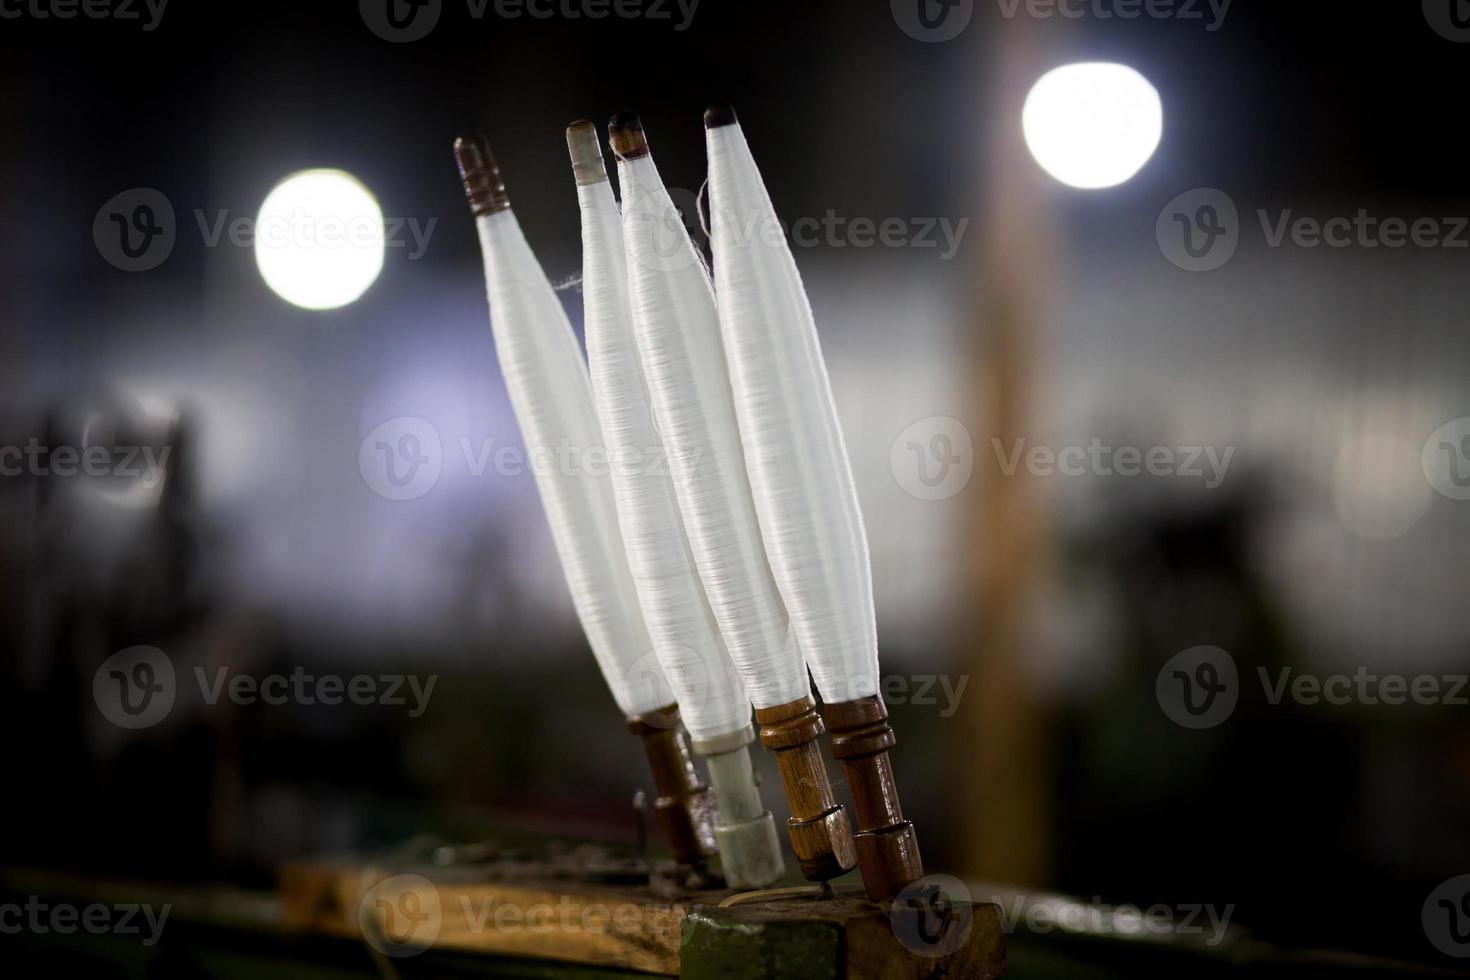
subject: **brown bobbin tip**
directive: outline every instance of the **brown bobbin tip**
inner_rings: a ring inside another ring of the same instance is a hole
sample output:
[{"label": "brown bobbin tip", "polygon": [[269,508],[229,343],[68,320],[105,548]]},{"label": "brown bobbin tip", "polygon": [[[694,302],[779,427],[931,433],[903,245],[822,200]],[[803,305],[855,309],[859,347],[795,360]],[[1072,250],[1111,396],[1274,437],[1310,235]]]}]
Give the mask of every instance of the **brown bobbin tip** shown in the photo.
[{"label": "brown bobbin tip", "polygon": [[904,886],[923,876],[923,866],[913,825],[902,813],[889,752],[896,742],[883,701],[876,696],[826,704],[826,722],[830,729],[832,754],[844,763],[853,800],[856,831],[854,839],[863,880],[869,897],[879,900],[896,896]]},{"label": "brown bobbin tip", "polygon": [[460,135],[455,141],[454,150],[465,191],[473,212],[477,217],[509,209],[509,201],[488,141],[481,133],[469,131]]},{"label": "brown bobbin tip", "polygon": [[614,115],[608,124],[609,142],[616,156],[621,160],[630,160],[648,155],[649,150],[646,138],[638,115],[630,110],[621,110]]},{"label": "brown bobbin tip", "polygon": [[726,103],[715,103],[708,107],[704,114],[704,125],[706,129],[713,129],[736,124],[738,120],[733,107]]},{"label": "brown bobbin tip", "polygon": [[658,796],[655,802],[655,815],[678,862],[697,867],[716,852],[714,829],[716,813],[715,801],[709,787],[703,783],[690,755],[688,744],[682,731],[677,705],[671,705],[627,719],[629,731],[641,738],[654,780]]},{"label": "brown bobbin tip", "polygon": [[826,881],[852,870],[858,859],[847,812],[835,799],[816,741],[825,731],[812,697],[807,697],[755,711],[762,746],[775,753],[791,814],[787,823],[788,835],[805,877],[815,881]]},{"label": "brown bobbin tip", "polygon": [[590,120],[576,120],[567,127],[566,138],[575,180],[578,185],[589,185],[602,182],[608,179],[603,157],[601,142],[595,126]]}]

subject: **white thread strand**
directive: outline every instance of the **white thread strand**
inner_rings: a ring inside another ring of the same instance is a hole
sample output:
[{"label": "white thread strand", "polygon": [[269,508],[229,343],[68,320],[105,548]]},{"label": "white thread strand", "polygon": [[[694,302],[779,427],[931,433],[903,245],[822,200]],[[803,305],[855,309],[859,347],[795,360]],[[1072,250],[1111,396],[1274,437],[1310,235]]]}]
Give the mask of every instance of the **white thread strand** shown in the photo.
[{"label": "white thread strand", "polygon": [[750,480],[765,546],[793,625],[824,701],[835,702],[878,694],[878,666],[875,617],[866,535],[809,300],[794,260],[739,123],[707,129],[712,245],[721,327]]},{"label": "white thread strand", "polygon": [[[640,714],[667,705],[673,700],[643,621],[619,533],[609,477],[588,472],[588,451],[603,446],[585,362],[565,311],[530,248],[512,211],[506,210],[477,217],[496,352],[520,427],[547,517],[579,619],[613,697],[626,715]],[[568,448],[576,466],[564,466],[559,447]]]},{"label": "white thread strand", "polygon": [[620,527],[643,613],[658,656],[677,697],[684,724],[694,739],[712,738],[745,729],[750,723],[750,700],[721,639],[692,558],[652,412],[638,352],[629,302],[626,264],[619,211],[608,180],[578,186],[582,220],[586,340],[594,401],[606,443]]},{"label": "white thread strand", "polygon": [[766,708],[807,696],[810,690],[805,667],[767,559],[748,478],[709,276],[649,155],[619,162],[619,179],[623,192],[623,229],[635,331],[657,423],[670,459],[676,494],[692,552],[712,610],[727,647],[757,708]]}]

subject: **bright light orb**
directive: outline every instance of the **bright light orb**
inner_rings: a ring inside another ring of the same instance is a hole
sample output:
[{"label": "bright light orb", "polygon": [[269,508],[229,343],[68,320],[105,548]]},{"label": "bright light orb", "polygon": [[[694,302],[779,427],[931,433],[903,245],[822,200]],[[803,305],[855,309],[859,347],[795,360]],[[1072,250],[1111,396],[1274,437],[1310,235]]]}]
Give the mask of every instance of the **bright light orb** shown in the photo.
[{"label": "bright light orb", "polygon": [[1069,186],[1084,189],[1113,187],[1133,177],[1152,156],[1162,136],[1162,104],[1156,88],[1138,72],[1124,65],[1109,63],[1078,63],[1058,67],[1044,74],[1033,86],[1023,106],[1022,125],[1026,144],[1039,165],[1056,179]]},{"label": "bright light orb", "polygon": [[289,175],[277,184],[262,203],[255,230],[255,257],[264,282],[279,296],[295,306],[315,310],[339,308],[359,298],[378,277],[384,262],[385,237],[382,211],[374,195],[353,175],[334,169],[313,169]]}]

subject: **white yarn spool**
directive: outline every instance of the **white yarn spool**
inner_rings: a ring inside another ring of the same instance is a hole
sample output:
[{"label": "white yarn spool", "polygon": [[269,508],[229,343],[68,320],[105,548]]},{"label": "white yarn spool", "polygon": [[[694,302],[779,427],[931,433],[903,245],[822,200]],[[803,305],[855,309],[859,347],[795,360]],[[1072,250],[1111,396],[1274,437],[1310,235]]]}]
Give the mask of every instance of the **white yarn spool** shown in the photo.
[{"label": "white yarn spool", "polygon": [[748,471],[764,543],[783,598],[820,693],[828,703],[878,694],[878,661],[870,563],[865,531],[810,304],[795,262],[741,128],[728,114],[706,130],[712,249],[721,328]]},{"label": "white yarn spool", "polygon": [[[562,305],[531,250],[512,211],[506,209],[477,217],[496,351],[578,616],[609,688],[625,716],[644,714],[674,701],[643,620],[619,531],[610,478],[588,452],[602,450],[601,432],[593,404],[586,364]],[[563,467],[557,448],[567,446],[578,465]]]},{"label": "white yarn spool", "polygon": [[744,458],[714,300],[707,273],[649,154],[618,161],[619,180],[623,195],[623,231],[637,340],[659,428],[670,459],[675,487],[688,538],[710,605],[731,655],[757,708],[773,707],[809,695],[810,684],[762,542]]},{"label": "white yarn spool", "polygon": [[640,363],[629,303],[627,271],[619,210],[608,180],[578,184],[583,240],[583,286],[586,339],[593,394],[606,442],[620,527],[645,620],[664,671],[675,691],[683,721],[693,739],[711,739],[750,727],[750,701],[724,645],[693,562]]}]

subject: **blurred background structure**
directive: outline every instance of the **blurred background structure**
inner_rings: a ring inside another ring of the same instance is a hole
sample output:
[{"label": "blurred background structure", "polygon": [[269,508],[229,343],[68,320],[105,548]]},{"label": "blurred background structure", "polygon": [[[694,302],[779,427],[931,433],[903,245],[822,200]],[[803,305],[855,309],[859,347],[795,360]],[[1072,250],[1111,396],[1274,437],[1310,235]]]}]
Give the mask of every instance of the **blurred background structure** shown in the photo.
[{"label": "blurred background structure", "polygon": [[[281,860],[435,834],[462,839],[509,829],[632,841],[643,771],[576,624],[529,471],[501,450],[520,444],[489,335],[478,248],[449,149],[461,129],[487,131],[526,233],[578,323],[580,240],[563,125],[634,106],[697,238],[706,103],[735,104],[809,286],[866,515],[905,808],[919,826],[929,870],[1114,903],[1234,906],[1234,921],[1261,937],[1449,963],[1425,934],[1420,907],[1440,883],[1470,869],[1470,706],[1271,696],[1279,677],[1433,676],[1446,694],[1469,669],[1470,304],[1463,157],[1453,98],[1470,69],[1470,47],[1426,5],[1174,4],[1172,16],[1116,16],[1128,4],[743,4],[709,0],[641,17],[517,16],[446,1],[425,37],[390,41],[366,4],[169,4],[155,22],[23,14],[2,23],[0,310],[0,724],[9,752],[0,863],[178,880],[268,884]],[[253,243],[232,232],[285,176],[312,167],[347,171],[376,197],[388,231],[380,275],[347,305],[317,311],[292,305],[263,281]],[[1128,64],[1158,91],[1164,119],[1158,149],[1121,185],[1077,190],[1048,175],[1022,137],[1022,104],[1042,73],[1073,61]],[[228,673],[437,676],[429,708],[207,703],[193,678]],[[156,726],[127,731],[99,712],[92,682],[110,655],[138,644],[165,650],[180,681],[174,709]],[[1234,713],[1196,729],[1170,715],[1174,657],[1202,646],[1221,648],[1237,671]],[[401,433],[415,433],[428,485],[393,483]],[[108,473],[65,477],[57,449],[107,448]],[[965,22],[945,40],[909,16],[923,10]]]}]

